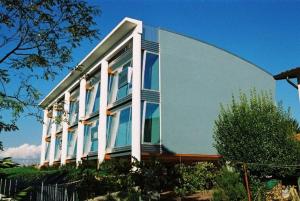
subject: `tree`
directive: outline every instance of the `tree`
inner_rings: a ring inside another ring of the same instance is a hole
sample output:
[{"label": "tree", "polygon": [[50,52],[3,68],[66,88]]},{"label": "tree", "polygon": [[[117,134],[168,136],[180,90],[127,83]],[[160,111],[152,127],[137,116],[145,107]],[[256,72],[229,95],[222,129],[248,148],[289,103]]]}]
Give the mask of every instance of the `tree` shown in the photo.
[{"label": "tree", "polygon": [[[17,130],[16,121],[24,111],[34,115],[39,116],[29,110],[32,107],[37,108],[37,102],[40,98],[41,94],[37,88],[31,85],[32,81],[42,79],[48,80],[54,78],[60,70],[67,67],[67,65],[71,60],[72,50],[80,45],[83,40],[87,39],[91,40],[98,36],[98,30],[93,26],[96,24],[93,17],[100,13],[99,8],[88,4],[83,0],[0,0],[0,113],[0,131]],[[13,76],[14,82],[11,82]]]},{"label": "tree", "polygon": [[240,93],[239,101],[233,96],[231,104],[226,107],[221,106],[221,111],[215,123],[214,132],[215,146],[219,154],[223,155],[225,160],[236,162],[243,162],[250,163],[249,168],[252,173],[262,176],[267,175],[283,176],[295,173],[295,168],[287,165],[298,165],[300,161],[300,143],[296,141],[294,136],[299,129],[297,121],[292,118],[289,110],[286,112],[281,104],[276,105],[271,93],[263,92],[259,94],[253,89],[250,94],[250,98],[247,97],[245,93]]}]

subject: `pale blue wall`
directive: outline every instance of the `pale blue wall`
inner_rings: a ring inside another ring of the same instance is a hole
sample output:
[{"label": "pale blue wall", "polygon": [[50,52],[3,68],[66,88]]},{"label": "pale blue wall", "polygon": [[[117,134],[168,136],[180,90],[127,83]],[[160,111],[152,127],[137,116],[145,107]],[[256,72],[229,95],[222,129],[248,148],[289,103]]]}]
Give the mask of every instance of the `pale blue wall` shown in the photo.
[{"label": "pale blue wall", "polygon": [[219,112],[221,103],[225,104],[230,102],[233,93],[238,94],[240,89],[244,91],[248,91],[252,88],[256,88],[257,91],[262,90],[271,90],[275,96],[275,82],[272,76],[266,72],[250,63],[240,58],[218,48],[191,38],[180,35],[163,30],[159,30],[161,83],[161,114],[162,144],[170,151],[177,153],[215,154],[216,150],[212,147],[213,141],[213,126]]}]

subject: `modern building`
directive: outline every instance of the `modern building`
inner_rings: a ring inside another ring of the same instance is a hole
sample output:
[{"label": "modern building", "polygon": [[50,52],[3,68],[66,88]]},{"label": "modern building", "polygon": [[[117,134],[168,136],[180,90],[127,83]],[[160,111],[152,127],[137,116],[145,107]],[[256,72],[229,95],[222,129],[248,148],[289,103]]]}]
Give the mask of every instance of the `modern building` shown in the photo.
[{"label": "modern building", "polygon": [[152,155],[169,160],[215,160],[220,158],[213,146],[213,124],[219,113],[221,103],[225,104],[230,103],[233,94],[239,93],[240,90],[247,91],[253,88],[274,91],[275,83],[272,75],[243,59],[207,43],[162,29],[145,26],[141,21],[125,18],[45,97],[40,104],[45,110],[42,140],[41,165],[65,164],[73,162],[79,164],[85,161],[94,160],[100,163],[104,160],[115,157],[125,157],[132,156],[139,160],[145,159]]}]

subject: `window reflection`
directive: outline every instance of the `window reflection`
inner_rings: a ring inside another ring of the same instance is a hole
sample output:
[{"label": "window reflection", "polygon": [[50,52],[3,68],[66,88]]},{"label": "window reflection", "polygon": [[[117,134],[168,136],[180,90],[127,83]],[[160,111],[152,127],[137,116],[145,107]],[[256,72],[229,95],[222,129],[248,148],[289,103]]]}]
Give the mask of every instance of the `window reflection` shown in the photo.
[{"label": "window reflection", "polygon": [[79,104],[79,89],[75,90],[75,91],[71,93],[70,104],[70,108],[69,115],[70,113],[69,120],[69,124],[72,125],[76,124],[78,121]]},{"label": "window reflection", "polygon": [[154,144],[156,144],[160,142],[160,123],[159,106],[158,104],[150,103],[146,103],[145,119],[144,126],[144,142]]},{"label": "window reflection", "polygon": [[116,147],[121,147],[126,146],[131,144],[131,115],[132,117],[131,111],[132,113],[131,107],[127,107],[127,108],[122,109],[111,116],[108,116],[107,125],[107,147],[111,148]]},{"label": "window reflection", "polygon": [[115,71],[113,74],[109,75],[108,86],[108,103],[112,103],[117,100],[121,99],[125,97],[129,94],[131,93],[132,87],[131,81],[132,79],[132,64],[131,60],[127,62]]},{"label": "window reflection", "polygon": [[85,125],[84,134],[84,155],[88,155],[90,151],[91,152],[97,152],[98,148],[98,129],[99,121],[97,120],[93,120],[89,122]]},{"label": "window reflection", "polygon": [[54,160],[56,161],[60,160],[61,154],[62,139],[61,136],[56,136],[55,143],[55,151]]},{"label": "window reflection", "polygon": [[155,90],[159,90],[159,55],[147,52],[146,53],[144,68],[144,88],[147,89]]},{"label": "window reflection", "polygon": [[68,132],[67,150],[67,158],[69,159],[71,158],[75,158],[76,157],[77,143],[77,128],[74,130],[72,130]]},{"label": "window reflection", "polygon": [[98,112],[99,108],[100,100],[100,73],[97,73],[87,81],[86,103],[85,114],[88,115],[92,114],[93,113]]}]

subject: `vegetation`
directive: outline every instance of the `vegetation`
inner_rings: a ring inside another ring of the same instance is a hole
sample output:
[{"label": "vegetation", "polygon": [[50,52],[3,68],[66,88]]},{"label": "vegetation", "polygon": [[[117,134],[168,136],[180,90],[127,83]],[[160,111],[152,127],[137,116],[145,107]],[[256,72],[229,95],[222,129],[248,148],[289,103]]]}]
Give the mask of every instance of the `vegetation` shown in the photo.
[{"label": "vegetation", "polygon": [[177,180],[177,184],[174,189],[176,194],[180,196],[184,196],[193,193],[198,190],[200,190],[211,189],[214,183],[216,174],[216,168],[212,163],[204,162],[202,163],[198,163],[194,165],[185,165],[181,164],[176,166],[177,176],[178,174]]},{"label": "vegetation", "polygon": [[215,146],[219,154],[223,155],[226,161],[239,162],[245,162],[250,163],[249,168],[252,174],[259,176],[271,175],[276,176],[287,176],[295,173],[295,168],[291,167],[287,168],[281,168],[282,166],[299,164],[300,160],[300,143],[295,140],[294,136],[299,130],[298,123],[291,116],[290,112],[284,110],[282,104],[277,105],[273,99],[271,94],[264,92],[257,94],[255,90],[252,90],[249,99],[246,94],[241,92],[238,102],[234,96],[231,103],[228,107],[221,106],[221,111],[219,116],[215,123],[214,136],[215,142]]},{"label": "vegetation", "polygon": [[[16,122],[17,118],[25,111],[32,115],[39,116],[35,111],[32,111],[33,107],[37,109],[37,102],[41,95],[38,89],[33,86],[32,82],[38,80],[46,80],[54,78],[57,73],[63,68],[67,68],[67,64],[71,61],[73,49],[79,46],[82,41],[86,39],[91,40],[98,36],[98,29],[94,28],[95,22],[93,17],[99,14],[99,10],[97,7],[90,5],[84,0],[63,0],[65,1],[53,0],[36,1],[26,0],[7,0],[5,1],[0,1],[0,28],[1,30],[0,41],[0,108],[1,114],[6,114],[5,117],[0,116],[0,131],[9,131],[17,129]],[[14,82],[10,82],[13,76]]]},{"label": "vegetation", "polygon": [[216,188],[213,194],[213,201],[245,201],[247,200],[247,196],[246,191],[243,184],[241,180],[241,176],[237,173],[232,171],[230,171],[225,167],[223,168],[222,168],[218,175],[216,177]]},{"label": "vegetation", "polygon": [[108,195],[109,199],[117,198],[123,200],[135,200],[140,197],[144,200],[160,200],[160,192],[172,190],[180,196],[187,195],[199,190],[211,189],[214,182],[216,169],[214,165],[210,163],[198,163],[194,165],[184,165],[164,164],[154,159],[140,162],[136,161],[132,163],[127,159],[113,159],[103,163],[98,170],[94,168],[90,168],[83,166],[77,168],[72,166],[64,166],[60,168],[47,168],[39,170],[34,167],[18,167],[14,168],[0,169],[0,177],[14,180],[18,180],[18,185],[22,190],[26,189],[31,190],[30,186],[40,185],[43,181],[45,185],[54,184],[76,183],[74,185],[77,190],[80,199],[101,195]]},{"label": "vegetation", "polygon": [[5,168],[10,168],[19,166],[19,164],[18,164],[14,162],[13,162],[11,157],[6,157],[0,160],[0,169]]}]

